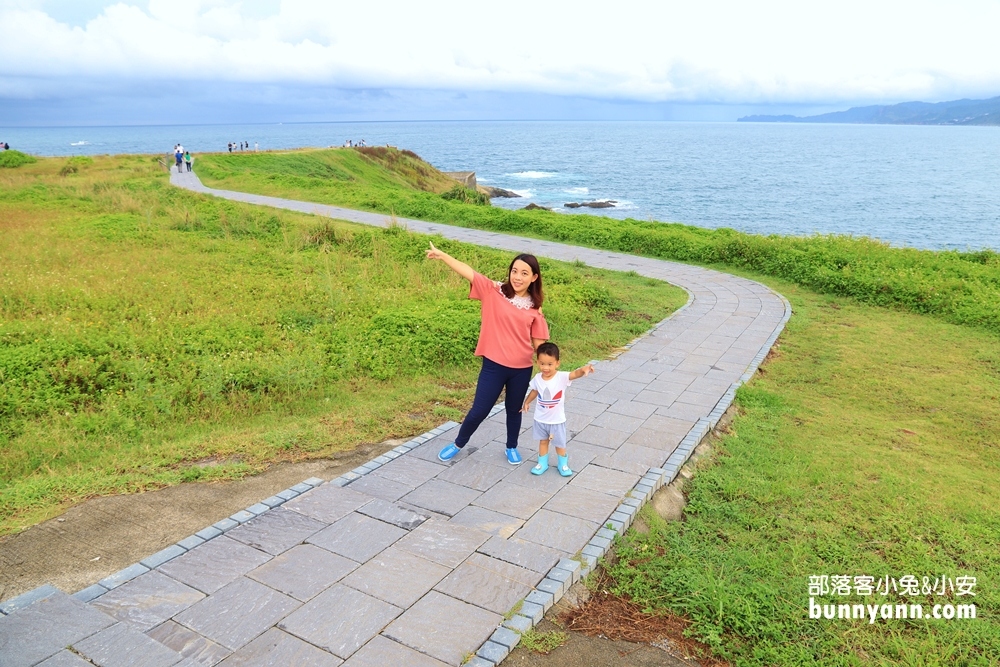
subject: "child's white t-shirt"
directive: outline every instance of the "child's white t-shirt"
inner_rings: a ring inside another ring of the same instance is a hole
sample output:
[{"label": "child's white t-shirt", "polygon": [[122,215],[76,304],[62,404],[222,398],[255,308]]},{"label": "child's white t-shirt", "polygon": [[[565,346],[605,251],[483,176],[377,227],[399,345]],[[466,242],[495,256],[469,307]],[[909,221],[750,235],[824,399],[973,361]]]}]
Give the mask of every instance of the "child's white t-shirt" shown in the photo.
[{"label": "child's white t-shirt", "polygon": [[566,390],[571,383],[569,372],[561,372],[557,371],[554,377],[547,382],[539,372],[530,382],[529,389],[533,389],[538,392],[534,416],[534,420],[541,423],[552,424],[564,423],[566,419],[564,407]]}]

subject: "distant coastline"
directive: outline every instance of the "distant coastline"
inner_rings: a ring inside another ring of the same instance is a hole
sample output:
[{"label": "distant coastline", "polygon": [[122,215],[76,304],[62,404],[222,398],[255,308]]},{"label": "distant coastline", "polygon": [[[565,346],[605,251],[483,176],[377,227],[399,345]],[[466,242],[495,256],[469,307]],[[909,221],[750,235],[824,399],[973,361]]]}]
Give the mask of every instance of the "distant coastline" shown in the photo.
[{"label": "distant coastline", "polygon": [[847,110],[811,116],[802,117],[790,115],[753,115],[739,118],[738,122],[817,123],[890,124],[915,125],[945,125],[1000,126],[1000,96],[982,100],[972,100],[966,99],[937,103],[909,102],[892,105],[877,105],[851,108]]}]

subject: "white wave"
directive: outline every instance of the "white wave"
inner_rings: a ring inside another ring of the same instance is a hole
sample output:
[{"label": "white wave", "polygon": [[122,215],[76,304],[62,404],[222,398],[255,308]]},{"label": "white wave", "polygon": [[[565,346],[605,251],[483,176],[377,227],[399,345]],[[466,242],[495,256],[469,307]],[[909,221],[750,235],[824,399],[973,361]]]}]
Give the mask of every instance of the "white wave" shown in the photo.
[{"label": "white wave", "polygon": [[589,188],[585,187],[572,187],[564,190],[565,193],[572,194],[589,194]]},{"label": "white wave", "polygon": [[535,191],[528,189],[522,190],[510,190],[513,192],[523,198],[531,198],[535,196]]},{"label": "white wave", "polygon": [[90,142],[83,140],[81,141],[75,142],[71,142],[70,146],[80,146],[89,145]]},{"label": "white wave", "polygon": [[556,176],[557,174],[553,172],[535,171],[522,171],[524,172],[510,173],[505,175],[509,177],[532,179],[550,178]]}]

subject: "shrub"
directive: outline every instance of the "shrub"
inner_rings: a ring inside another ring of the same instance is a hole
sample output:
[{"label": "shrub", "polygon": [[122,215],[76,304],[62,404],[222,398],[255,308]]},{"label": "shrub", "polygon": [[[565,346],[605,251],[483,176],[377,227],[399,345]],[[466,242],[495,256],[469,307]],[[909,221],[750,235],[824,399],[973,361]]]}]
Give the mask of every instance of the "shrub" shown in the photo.
[{"label": "shrub", "polygon": [[441,195],[443,199],[481,206],[489,206],[490,202],[489,197],[485,194],[470,189],[459,184],[449,190]]},{"label": "shrub", "polygon": [[38,160],[32,156],[16,150],[8,150],[6,151],[0,151],[0,168],[16,168],[24,165],[33,163]]}]

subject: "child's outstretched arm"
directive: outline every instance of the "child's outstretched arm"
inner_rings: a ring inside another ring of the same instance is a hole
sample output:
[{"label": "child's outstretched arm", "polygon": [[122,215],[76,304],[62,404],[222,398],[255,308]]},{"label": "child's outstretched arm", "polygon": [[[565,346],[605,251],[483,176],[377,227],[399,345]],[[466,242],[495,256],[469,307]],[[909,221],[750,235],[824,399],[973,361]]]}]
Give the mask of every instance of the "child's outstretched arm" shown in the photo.
[{"label": "child's outstretched arm", "polygon": [[526,397],[522,408],[521,412],[528,412],[531,403],[538,395],[537,390],[532,389]]},{"label": "child's outstretched arm", "polygon": [[427,259],[439,259],[445,262],[446,265],[465,279],[472,283],[475,272],[470,266],[452,257],[446,253],[438,249],[430,242],[430,247],[426,252]]},{"label": "child's outstretched arm", "polygon": [[589,374],[594,372],[594,368],[591,364],[587,364],[575,370],[570,373],[569,378],[572,381]]}]

